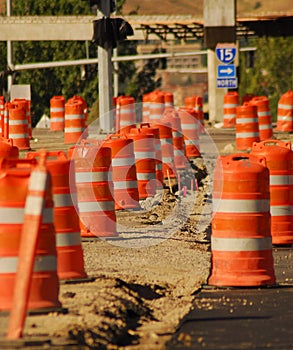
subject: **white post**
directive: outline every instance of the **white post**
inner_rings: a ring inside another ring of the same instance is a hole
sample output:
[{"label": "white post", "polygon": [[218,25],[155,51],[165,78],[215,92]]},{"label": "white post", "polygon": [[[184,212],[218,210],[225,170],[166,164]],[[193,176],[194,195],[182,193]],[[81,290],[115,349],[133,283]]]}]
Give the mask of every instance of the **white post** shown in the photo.
[{"label": "white post", "polygon": [[[99,89],[99,109],[100,127],[102,132],[109,133],[113,128],[113,122],[111,110],[112,110],[112,64],[111,62],[112,48],[105,48],[98,46],[98,67]],[[103,17],[110,18],[110,0],[100,0],[99,4],[98,17],[102,18]]]}]

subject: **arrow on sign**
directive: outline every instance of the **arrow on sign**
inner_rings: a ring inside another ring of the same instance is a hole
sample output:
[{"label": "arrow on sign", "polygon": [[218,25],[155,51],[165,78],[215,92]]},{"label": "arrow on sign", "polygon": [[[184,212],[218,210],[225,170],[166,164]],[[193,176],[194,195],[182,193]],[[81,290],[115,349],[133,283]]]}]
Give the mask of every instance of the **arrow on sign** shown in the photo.
[{"label": "arrow on sign", "polygon": [[229,67],[227,68],[221,69],[219,70],[221,74],[224,74],[231,75],[231,72],[232,74],[234,70]]}]

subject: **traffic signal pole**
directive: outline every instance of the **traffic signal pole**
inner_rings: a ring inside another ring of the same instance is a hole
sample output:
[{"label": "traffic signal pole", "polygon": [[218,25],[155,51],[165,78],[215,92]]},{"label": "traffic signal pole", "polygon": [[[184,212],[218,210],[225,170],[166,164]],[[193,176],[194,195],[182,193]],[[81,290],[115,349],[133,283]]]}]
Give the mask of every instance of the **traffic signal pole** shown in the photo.
[{"label": "traffic signal pole", "polygon": [[[112,112],[112,64],[111,60],[112,52],[112,48],[110,44],[109,47],[103,48],[105,47],[98,46],[98,67],[99,89],[99,112],[100,128],[102,133],[108,133],[112,131],[114,125],[111,110]],[[106,17],[110,17],[110,0],[100,0],[98,4],[98,10],[97,14],[99,18]]]}]

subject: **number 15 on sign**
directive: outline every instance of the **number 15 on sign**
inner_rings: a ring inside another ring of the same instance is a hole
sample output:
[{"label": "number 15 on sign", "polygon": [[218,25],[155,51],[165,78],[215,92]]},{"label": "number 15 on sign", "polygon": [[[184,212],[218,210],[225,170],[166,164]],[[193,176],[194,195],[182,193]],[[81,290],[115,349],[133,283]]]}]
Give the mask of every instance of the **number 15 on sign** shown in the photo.
[{"label": "number 15 on sign", "polygon": [[226,64],[230,63],[235,59],[236,55],[236,48],[234,44],[218,44],[216,48],[216,55],[219,61]]}]

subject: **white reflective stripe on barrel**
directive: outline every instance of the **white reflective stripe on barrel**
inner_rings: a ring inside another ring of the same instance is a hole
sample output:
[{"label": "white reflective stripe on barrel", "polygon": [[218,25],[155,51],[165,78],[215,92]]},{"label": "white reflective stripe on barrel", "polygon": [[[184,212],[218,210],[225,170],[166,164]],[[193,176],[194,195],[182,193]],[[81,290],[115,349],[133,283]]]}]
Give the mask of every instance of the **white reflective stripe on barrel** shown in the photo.
[{"label": "white reflective stripe on barrel", "polygon": [[262,112],[257,112],[258,116],[258,117],[269,116],[271,115],[270,111],[264,111]]},{"label": "white reflective stripe on barrel", "polygon": [[242,251],[253,251],[272,250],[272,241],[271,237],[251,238],[225,238],[215,237],[211,236],[211,250],[222,251],[235,251],[233,252]]},{"label": "white reflective stripe on barrel", "polygon": [[65,119],[68,120],[73,120],[84,119],[84,114],[65,114]]},{"label": "white reflective stripe on barrel", "polygon": [[111,181],[112,179],[112,172],[80,172],[76,171],[75,177],[76,181],[76,183],[85,183],[100,182]]},{"label": "white reflective stripe on barrel", "polygon": [[213,212],[219,212],[242,213],[261,213],[270,211],[270,199],[217,199],[213,198]]},{"label": "white reflective stripe on barrel", "polygon": [[131,157],[127,158],[113,158],[112,161],[112,165],[113,167],[120,166],[131,166],[135,164],[135,159],[134,157]]},{"label": "white reflective stripe on barrel", "polygon": [[258,118],[236,118],[236,124],[253,123],[258,123]]},{"label": "white reflective stripe on barrel", "polygon": [[[24,133],[16,134],[9,133],[9,138],[16,139],[20,139],[27,138],[29,137],[28,133]],[[9,122],[10,124],[10,121]]]},{"label": "white reflective stripe on barrel", "polygon": [[263,125],[259,125],[259,130],[263,130],[272,129],[272,128],[271,124],[261,124]]},{"label": "white reflective stripe on barrel", "polygon": [[63,247],[80,245],[81,243],[80,232],[73,232],[69,233],[57,233],[56,236],[56,247]]},{"label": "white reflective stripe on barrel", "polygon": [[171,157],[162,157],[162,162],[165,163],[172,163],[173,162],[173,158]]},{"label": "white reflective stripe on barrel", "polygon": [[293,183],[293,174],[291,175],[270,175],[270,185],[292,185]]},{"label": "white reflective stripe on barrel", "polygon": [[57,118],[59,117],[54,117],[52,118],[51,116],[50,120],[51,124],[53,122],[64,122],[64,118],[61,117]]},{"label": "white reflective stripe on barrel", "polygon": [[283,205],[274,206],[276,205],[271,205],[270,211],[272,216],[292,216],[293,214],[293,206],[287,205],[281,206]]},{"label": "white reflective stripe on barrel", "polygon": [[183,141],[185,142],[185,144],[189,146],[189,145],[193,145],[198,146],[199,144],[199,140],[198,139],[194,140],[189,140],[191,139]]},{"label": "white reflective stripe on barrel", "polygon": [[184,151],[179,150],[175,149],[174,150],[174,156],[184,156]]},{"label": "white reflective stripe on barrel", "polygon": [[161,139],[161,143],[162,145],[169,144],[173,144],[173,139],[171,138],[163,138],[165,139]]},{"label": "white reflective stripe on barrel", "polygon": [[[33,270],[34,272],[55,271],[57,270],[57,260],[56,256],[44,255],[37,255],[35,258]],[[4,274],[5,273],[16,273],[17,271],[18,261],[18,257],[0,257],[0,273]]]},{"label": "white reflective stripe on barrel", "polygon": [[114,181],[114,189],[117,190],[124,189],[137,188],[137,181],[133,180],[135,181],[128,181],[122,180],[124,181]]},{"label": "white reflective stripe on barrel", "polygon": [[293,116],[280,116],[278,115],[277,117],[279,121],[292,121],[293,120]]},{"label": "white reflective stripe on barrel", "polygon": [[51,107],[50,110],[50,112],[64,112],[65,110],[65,108],[59,107]]},{"label": "white reflective stripe on barrel", "polygon": [[[4,208],[0,208],[0,220],[1,224],[23,224],[24,218],[24,208],[15,208],[8,207]],[[53,223],[53,207],[51,208],[44,208],[42,218],[42,223]]]},{"label": "white reflective stripe on barrel", "polygon": [[235,118],[236,116],[236,114],[224,114],[224,119],[226,119]]},{"label": "white reflective stripe on barrel", "polygon": [[287,104],[280,104],[279,102],[278,107],[278,108],[283,109],[288,109],[289,110],[293,109],[293,105]]},{"label": "white reflective stripe on barrel", "polygon": [[28,187],[28,190],[39,191],[44,191],[43,185],[46,180],[47,174],[44,172],[35,170],[34,172],[33,170],[30,176],[30,179]]},{"label": "white reflective stripe on barrel", "polygon": [[190,124],[183,124],[181,125],[182,127],[183,132],[185,130],[196,130],[197,128],[197,124],[199,124],[195,121],[194,123]]},{"label": "white reflective stripe on barrel", "polygon": [[259,137],[259,132],[244,132],[242,133],[236,133],[236,138],[244,138],[255,137]]},{"label": "white reflective stripe on barrel", "polygon": [[93,202],[78,202],[78,206],[80,214],[81,213],[94,212],[98,212],[109,211],[114,210],[114,201],[98,201],[100,202],[95,201]]},{"label": "white reflective stripe on barrel", "polygon": [[128,121],[120,120],[120,126],[128,126],[136,124],[135,123],[135,121]]},{"label": "white reflective stripe on barrel", "polygon": [[152,119],[157,120],[161,119],[161,114],[157,114],[151,113],[153,114],[149,114],[149,119]]},{"label": "white reflective stripe on barrel", "polygon": [[19,120],[15,120],[10,118],[9,120],[9,124],[10,126],[21,125],[27,125],[28,121],[27,123],[27,119]]},{"label": "white reflective stripe on barrel", "polygon": [[225,103],[223,104],[223,108],[235,108],[240,105],[237,104]]},{"label": "white reflective stripe on barrel", "polygon": [[54,205],[56,207],[62,207],[73,206],[72,194],[68,193],[70,194],[55,194],[53,195]]},{"label": "white reflective stripe on barrel", "polygon": [[68,128],[70,127],[65,127],[64,131],[66,132],[64,133],[69,133],[67,132],[72,133],[77,132],[81,132],[85,129],[82,127],[72,127]]},{"label": "white reflective stripe on barrel", "polygon": [[142,181],[148,180],[152,180],[156,179],[156,174],[154,173],[137,173],[137,180]]},{"label": "white reflective stripe on barrel", "polygon": [[123,106],[119,106],[120,108],[120,115],[126,114],[127,115],[131,114],[135,114],[135,109],[132,107],[131,106],[127,107]]},{"label": "white reflective stripe on barrel", "polygon": [[150,151],[148,152],[134,152],[136,160],[137,159],[144,159],[148,158],[153,159],[155,158],[155,152]]}]

